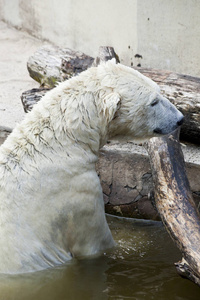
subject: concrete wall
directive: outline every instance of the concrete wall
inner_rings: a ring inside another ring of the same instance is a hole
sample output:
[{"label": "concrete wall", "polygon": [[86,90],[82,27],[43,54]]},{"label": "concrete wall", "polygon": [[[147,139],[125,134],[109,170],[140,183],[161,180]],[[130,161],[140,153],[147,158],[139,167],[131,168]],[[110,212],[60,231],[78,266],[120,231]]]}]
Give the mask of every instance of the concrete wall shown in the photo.
[{"label": "concrete wall", "polygon": [[[93,56],[97,56],[99,46],[104,45],[113,46],[118,54],[122,63],[136,66],[139,62],[142,67],[148,67],[165,69],[196,76],[200,76],[200,18],[198,17],[200,10],[200,1],[195,0],[102,0],[33,0],[0,0],[0,18],[12,25],[27,31],[36,36],[50,41],[62,47],[67,47],[85,52],[85,53]],[[143,58],[135,58],[135,54],[140,54]]]},{"label": "concrete wall", "polygon": [[137,15],[138,17],[138,25],[137,29],[138,39],[138,52],[143,55],[142,65],[144,66],[171,70],[186,74],[200,76],[200,20],[199,16],[200,12],[200,0],[143,0],[139,2]]}]

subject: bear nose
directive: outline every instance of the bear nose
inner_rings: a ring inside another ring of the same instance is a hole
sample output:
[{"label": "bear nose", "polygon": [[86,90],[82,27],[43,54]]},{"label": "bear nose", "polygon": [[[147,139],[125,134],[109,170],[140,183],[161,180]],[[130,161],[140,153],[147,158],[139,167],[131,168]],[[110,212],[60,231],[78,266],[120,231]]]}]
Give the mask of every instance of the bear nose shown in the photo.
[{"label": "bear nose", "polygon": [[181,126],[182,125],[184,121],[184,117],[182,116],[181,118],[177,123],[178,126]]}]

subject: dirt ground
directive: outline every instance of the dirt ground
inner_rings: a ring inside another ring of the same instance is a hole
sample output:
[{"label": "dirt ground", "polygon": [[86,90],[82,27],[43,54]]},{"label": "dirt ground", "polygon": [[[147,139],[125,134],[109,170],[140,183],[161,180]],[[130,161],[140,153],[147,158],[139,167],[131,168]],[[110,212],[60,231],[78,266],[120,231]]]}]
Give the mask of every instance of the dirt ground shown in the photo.
[{"label": "dirt ground", "polygon": [[28,73],[26,65],[29,57],[31,55],[35,52],[37,48],[47,43],[28,35],[28,33],[20,31],[14,28],[10,27],[6,24],[4,22],[0,22],[0,127],[7,127],[14,128],[16,124],[22,120],[25,114],[22,106],[20,97],[23,92],[29,89],[34,88],[40,86],[35,81],[31,79]]}]

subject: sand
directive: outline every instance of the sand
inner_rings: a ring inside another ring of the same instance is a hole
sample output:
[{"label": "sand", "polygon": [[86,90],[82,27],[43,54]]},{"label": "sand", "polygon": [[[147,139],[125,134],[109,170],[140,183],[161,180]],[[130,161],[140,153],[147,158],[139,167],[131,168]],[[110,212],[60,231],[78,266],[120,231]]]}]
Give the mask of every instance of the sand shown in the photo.
[{"label": "sand", "polygon": [[14,28],[10,27],[4,22],[0,22],[0,128],[3,126],[13,128],[24,118],[25,112],[24,112],[20,97],[22,92],[39,86],[39,84],[29,77],[26,65],[29,57],[31,55],[37,50],[37,48],[47,43],[40,40],[29,35],[28,33],[20,31]]}]

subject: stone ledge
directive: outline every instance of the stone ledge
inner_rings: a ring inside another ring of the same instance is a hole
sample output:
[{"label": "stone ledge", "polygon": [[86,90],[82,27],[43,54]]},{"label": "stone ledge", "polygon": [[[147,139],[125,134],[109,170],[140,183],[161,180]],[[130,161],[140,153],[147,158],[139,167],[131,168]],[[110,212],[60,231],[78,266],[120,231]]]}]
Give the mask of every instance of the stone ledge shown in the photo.
[{"label": "stone ledge", "polygon": [[[146,150],[142,146],[136,145],[133,143],[121,143],[114,141],[109,144],[105,145],[101,151],[99,161],[97,165],[97,169],[101,182],[104,195],[105,207],[106,212],[120,216],[127,217],[141,218],[155,220],[160,220],[154,204],[153,189],[153,185],[150,165]],[[184,144],[182,147],[186,164],[186,169],[194,199],[198,207],[200,199],[200,151],[197,146]]]}]

